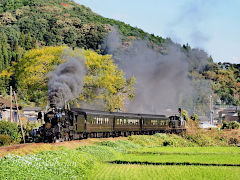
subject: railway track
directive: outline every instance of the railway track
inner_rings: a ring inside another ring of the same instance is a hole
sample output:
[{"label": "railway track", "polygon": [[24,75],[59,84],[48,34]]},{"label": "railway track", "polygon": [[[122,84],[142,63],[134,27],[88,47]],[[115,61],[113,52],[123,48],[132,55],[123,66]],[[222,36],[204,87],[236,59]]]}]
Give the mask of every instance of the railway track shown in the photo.
[{"label": "railway track", "polygon": [[21,144],[6,146],[0,147],[0,151],[5,150],[5,151],[9,151],[22,148],[27,146],[31,144],[34,144],[32,143],[28,143],[26,144]]}]

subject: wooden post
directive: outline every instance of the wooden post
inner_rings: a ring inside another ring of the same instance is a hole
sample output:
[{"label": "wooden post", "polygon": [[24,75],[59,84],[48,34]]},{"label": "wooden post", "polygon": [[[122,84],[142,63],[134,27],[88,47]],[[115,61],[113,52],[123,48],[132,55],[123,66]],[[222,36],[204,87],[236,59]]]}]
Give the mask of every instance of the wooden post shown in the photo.
[{"label": "wooden post", "polygon": [[23,138],[24,144],[25,142],[25,135],[24,134],[22,122],[20,118],[20,115],[18,106],[17,99],[15,91],[13,91],[14,95],[14,98],[16,103],[18,118],[19,123],[20,121],[21,130]]},{"label": "wooden post", "polygon": [[10,121],[13,122],[12,113],[12,86],[10,86]]}]

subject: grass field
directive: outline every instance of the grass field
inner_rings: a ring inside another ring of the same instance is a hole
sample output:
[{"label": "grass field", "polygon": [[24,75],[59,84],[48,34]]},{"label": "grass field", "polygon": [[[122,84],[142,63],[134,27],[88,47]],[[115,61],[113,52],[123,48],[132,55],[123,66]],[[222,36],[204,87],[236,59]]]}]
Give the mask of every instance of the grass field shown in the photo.
[{"label": "grass field", "polygon": [[[0,179],[91,179],[107,180],[111,179],[116,180],[155,179],[178,179],[182,180],[197,179],[214,179],[219,180],[223,179],[232,180],[240,179],[240,147],[187,147],[185,143],[181,140],[183,147],[168,147],[158,146],[157,141],[159,141],[155,136],[142,136],[138,136],[128,140],[114,141],[99,141],[92,144],[70,149],[66,147],[59,147],[59,148],[22,156],[10,155],[0,158]],[[173,146],[179,143],[174,136]],[[149,145],[148,138],[151,139],[154,144]]]},{"label": "grass field", "polygon": [[[131,180],[144,179],[187,179],[185,180],[194,179],[214,179],[218,180],[223,179],[233,180],[240,179],[240,147],[145,147],[131,148],[129,144],[125,150],[122,147],[123,142],[119,143],[101,143],[102,146],[111,147],[118,151],[123,152],[123,153],[111,156],[111,158],[107,158],[100,164],[96,166],[93,172],[89,177],[89,179],[127,179]],[[181,164],[179,165],[173,165],[170,163]]]},{"label": "grass field", "polygon": [[221,165],[225,164],[230,165],[240,164],[240,149],[237,147],[183,147],[179,148],[175,147],[159,147],[157,148],[144,148],[137,151],[129,151],[128,154],[123,155],[120,159],[116,159],[117,161],[132,162],[167,163],[176,163],[203,164],[207,164],[211,165],[212,164]]},{"label": "grass field", "polygon": [[103,164],[97,168],[89,177],[89,179],[98,180],[155,180],[160,179],[189,180],[203,179],[207,180],[236,180],[240,178],[240,167],[213,167],[191,166],[164,166],[142,165],[121,165]]}]

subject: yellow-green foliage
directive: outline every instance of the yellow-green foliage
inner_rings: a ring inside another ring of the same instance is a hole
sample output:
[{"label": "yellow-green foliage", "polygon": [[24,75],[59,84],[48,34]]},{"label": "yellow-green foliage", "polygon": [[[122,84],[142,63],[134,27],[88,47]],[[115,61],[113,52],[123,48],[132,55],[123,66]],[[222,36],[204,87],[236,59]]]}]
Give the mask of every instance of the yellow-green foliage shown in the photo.
[{"label": "yellow-green foliage", "polygon": [[183,110],[182,112],[182,116],[187,122],[189,120],[188,113],[186,110]]},{"label": "yellow-green foliage", "polygon": [[89,100],[90,102],[96,100],[103,100],[106,110],[113,111],[119,108],[122,109],[124,108],[124,102],[126,97],[132,98],[134,95],[134,90],[133,85],[135,81],[133,76],[130,80],[125,80],[123,71],[118,69],[117,65],[113,63],[112,57],[109,55],[102,56],[90,50],[83,52],[86,59],[86,64],[88,71],[84,84],[85,84],[84,88],[84,92],[82,98],[85,100]]},{"label": "yellow-green foliage", "polygon": [[43,106],[47,99],[46,93],[47,89],[47,73],[52,71],[56,65],[58,65],[62,62],[61,55],[64,47],[60,46],[61,47],[46,47],[39,49],[34,49],[27,51],[23,58],[17,63],[15,63],[7,69],[3,71],[0,75],[2,77],[8,77],[16,82],[20,97],[22,99],[25,101],[34,101],[38,104]]},{"label": "yellow-green foliage", "polygon": [[110,55],[100,55],[91,50],[82,50],[78,49],[72,50],[63,46],[56,47],[46,47],[39,49],[35,49],[28,51],[20,61],[1,73],[0,77],[7,77],[15,81],[19,92],[20,98],[26,102],[34,102],[38,105],[44,106],[47,101],[48,79],[48,73],[52,71],[60,64],[66,61],[70,57],[75,57],[84,56],[87,70],[87,74],[85,78],[83,92],[79,99],[83,101],[92,102],[100,100],[104,105],[105,109],[113,111],[118,108],[123,109],[126,98],[131,99],[134,95],[134,90],[133,85],[135,81],[133,77],[128,80],[125,80],[123,71],[118,69],[117,65],[115,65]]}]

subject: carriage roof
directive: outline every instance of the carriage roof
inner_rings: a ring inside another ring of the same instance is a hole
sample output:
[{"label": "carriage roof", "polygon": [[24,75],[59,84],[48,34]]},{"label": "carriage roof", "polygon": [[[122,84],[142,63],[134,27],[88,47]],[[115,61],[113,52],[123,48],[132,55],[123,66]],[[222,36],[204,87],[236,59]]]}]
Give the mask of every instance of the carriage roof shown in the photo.
[{"label": "carriage roof", "polygon": [[72,108],[73,111],[77,113],[83,113],[87,115],[95,115],[112,116],[126,117],[131,118],[168,118],[164,115],[160,115],[148,114],[137,114],[131,113],[117,112],[113,112],[101,111],[86,109],[76,108]]}]

